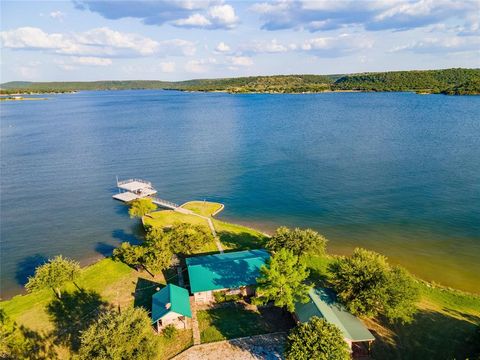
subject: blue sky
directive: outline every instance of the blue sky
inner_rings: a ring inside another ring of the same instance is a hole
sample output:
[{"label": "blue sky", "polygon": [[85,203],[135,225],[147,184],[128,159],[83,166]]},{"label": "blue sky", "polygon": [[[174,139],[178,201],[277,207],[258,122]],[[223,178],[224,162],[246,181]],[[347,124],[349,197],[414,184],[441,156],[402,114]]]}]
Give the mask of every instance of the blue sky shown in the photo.
[{"label": "blue sky", "polygon": [[225,1],[221,0],[99,1],[84,0],[64,1],[7,1],[1,1],[1,82],[17,80],[42,81],[137,79],[178,80],[199,78],[301,73],[322,74],[458,67],[480,67],[480,1],[457,0],[337,0]]}]

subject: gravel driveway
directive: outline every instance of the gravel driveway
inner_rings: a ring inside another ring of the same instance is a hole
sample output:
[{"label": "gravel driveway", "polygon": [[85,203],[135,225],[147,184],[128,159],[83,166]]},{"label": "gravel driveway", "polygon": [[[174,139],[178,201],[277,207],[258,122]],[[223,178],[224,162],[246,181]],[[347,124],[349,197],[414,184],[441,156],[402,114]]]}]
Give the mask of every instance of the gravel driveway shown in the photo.
[{"label": "gravel driveway", "polygon": [[226,360],[230,359],[241,360],[278,360],[282,359],[283,349],[286,335],[283,333],[277,333],[273,334],[268,334],[212,343],[195,346],[178,355],[174,360]]}]

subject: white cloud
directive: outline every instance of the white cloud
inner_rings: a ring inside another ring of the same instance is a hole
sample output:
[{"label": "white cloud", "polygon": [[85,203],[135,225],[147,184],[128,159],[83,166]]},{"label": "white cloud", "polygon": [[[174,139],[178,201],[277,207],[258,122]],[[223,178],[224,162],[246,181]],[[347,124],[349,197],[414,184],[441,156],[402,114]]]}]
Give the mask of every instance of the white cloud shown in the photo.
[{"label": "white cloud", "polygon": [[70,45],[64,35],[60,34],[48,34],[42,31],[41,29],[32,27],[24,27],[13,30],[5,31],[0,32],[0,37],[3,47],[19,49],[21,48],[44,49],[59,49]]},{"label": "white cloud", "polygon": [[173,56],[177,55],[192,56],[196,53],[196,47],[193,42],[181,39],[172,39],[170,40],[166,40],[159,43],[158,53],[164,56],[169,55]]},{"label": "white cloud", "polygon": [[209,18],[211,19],[213,24],[214,24],[218,27],[229,28],[235,27],[238,22],[238,18],[235,14],[234,8],[230,5],[224,4],[226,5],[220,5],[211,7],[208,11]]},{"label": "white cloud", "polygon": [[417,53],[430,53],[434,54],[443,53],[448,53],[452,54],[466,52],[475,52],[480,53],[480,38],[472,36],[470,37],[452,36],[454,37],[435,38],[437,37],[428,38],[413,42],[409,44],[396,47],[390,50],[390,52],[410,51]]},{"label": "white cloud", "polygon": [[235,27],[238,22],[238,18],[235,13],[235,9],[230,5],[224,4],[223,0],[157,0],[155,1],[143,0],[103,1],[93,0],[76,0],[75,4],[78,9],[94,11],[108,19],[135,18],[140,19],[145,25],[161,25],[167,23],[179,27],[213,29],[230,29]]},{"label": "white cloud", "polygon": [[49,16],[54,19],[61,21],[65,18],[65,13],[59,10],[55,11],[53,11],[49,13]]},{"label": "white cloud", "polygon": [[205,73],[209,71],[212,64],[217,64],[217,60],[214,58],[209,58],[207,59],[197,59],[188,61],[185,66],[185,70],[188,72],[195,73]]},{"label": "white cloud", "polygon": [[221,42],[216,46],[215,51],[218,53],[227,53],[231,51],[231,50],[230,46],[229,46],[223,42]]},{"label": "white cloud", "polygon": [[366,49],[372,48],[374,41],[370,38],[366,36],[346,34],[342,34],[335,37],[319,37],[307,39],[301,42],[295,43],[281,43],[275,39],[268,41],[253,41],[252,43],[240,46],[238,54],[249,55],[249,54],[282,53],[296,51],[302,51],[310,53],[313,55],[324,57],[339,57],[343,56]]},{"label": "white cloud", "polygon": [[167,73],[171,73],[175,72],[176,66],[174,62],[161,62],[159,65],[161,73],[162,72]]},{"label": "white cloud", "polygon": [[211,25],[211,22],[204,15],[198,14],[194,14],[192,15],[191,15],[187,18],[174,21],[173,24],[180,27],[207,27]]},{"label": "white cloud", "polygon": [[259,14],[263,22],[262,28],[268,30],[276,30],[292,28],[306,29],[312,32],[338,29],[351,26],[361,26],[367,30],[405,30],[417,28],[439,23],[443,23],[453,19],[464,21],[470,14],[479,12],[479,4],[477,0],[381,0],[362,1],[358,0],[292,0],[288,1],[279,0],[277,1],[258,3],[250,8]]},{"label": "white cloud", "polygon": [[210,7],[206,12],[205,15],[197,13],[190,15],[189,17],[180,19],[172,22],[173,25],[179,27],[213,29],[232,29],[237,25],[239,20],[235,13],[234,8],[230,5],[218,5]]},{"label": "white cloud", "polygon": [[249,44],[241,46],[240,49],[242,52],[261,53],[279,53],[286,52],[292,49],[292,45],[287,45],[279,43],[277,39],[273,39],[269,41],[255,41]]},{"label": "white cloud", "polygon": [[246,67],[251,66],[253,65],[253,61],[252,58],[245,56],[233,56],[228,58],[229,63],[233,66],[244,66]]},{"label": "white cloud", "polygon": [[131,57],[179,55],[186,56],[190,56],[194,54],[196,50],[195,44],[189,41],[179,39],[165,40],[160,42],[137,34],[115,31],[105,27],[93,29],[82,33],[65,34],[55,33],[49,34],[38,28],[30,27],[17,28],[19,29],[0,32],[0,39],[3,47],[15,49],[36,50],[42,50],[63,55],[70,55],[92,57]]},{"label": "white cloud", "polygon": [[295,48],[299,50],[309,52],[315,55],[323,57],[339,57],[363,50],[372,48],[374,43],[372,39],[366,37],[347,35],[349,34],[343,34],[336,37],[319,37],[306,40]]},{"label": "white cloud", "polygon": [[112,64],[112,60],[107,58],[89,57],[72,57],[72,62],[75,64],[83,65],[100,66],[107,66]]}]

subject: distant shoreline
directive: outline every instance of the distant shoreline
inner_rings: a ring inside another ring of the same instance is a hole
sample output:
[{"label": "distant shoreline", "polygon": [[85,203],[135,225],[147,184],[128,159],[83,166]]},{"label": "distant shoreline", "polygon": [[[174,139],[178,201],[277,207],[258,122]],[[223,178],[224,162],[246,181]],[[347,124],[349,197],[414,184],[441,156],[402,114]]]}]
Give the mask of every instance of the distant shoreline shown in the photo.
[{"label": "distant shoreline", "polygon": [[65,93],[78,91],[99,90],[139,90],[154,89],[204,92],[292,94],[334,92],[401,92],[410,91],[420,93],[427,93],[453,95],[473,95],[480,94],[480,69],[452,68],[453,69],[399,71],[347,74],[314,75],[308,74],[259,76],[187,80],[183,81],[133,80],[46,82],[9,82],[0,84],[0,91],[6,94],[31,93]]}]

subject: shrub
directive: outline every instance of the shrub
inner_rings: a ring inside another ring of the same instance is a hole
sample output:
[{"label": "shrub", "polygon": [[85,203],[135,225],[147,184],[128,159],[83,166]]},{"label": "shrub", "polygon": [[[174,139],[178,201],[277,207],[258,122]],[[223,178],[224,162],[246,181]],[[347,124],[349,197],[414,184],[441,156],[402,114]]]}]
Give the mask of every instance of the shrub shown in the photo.
[{"label": "shrub", "polygon": [[170,339],[177,335],[178,331],[175,327],[174,325],[170,324],[163,329],[162,334],[165,338]]}]

